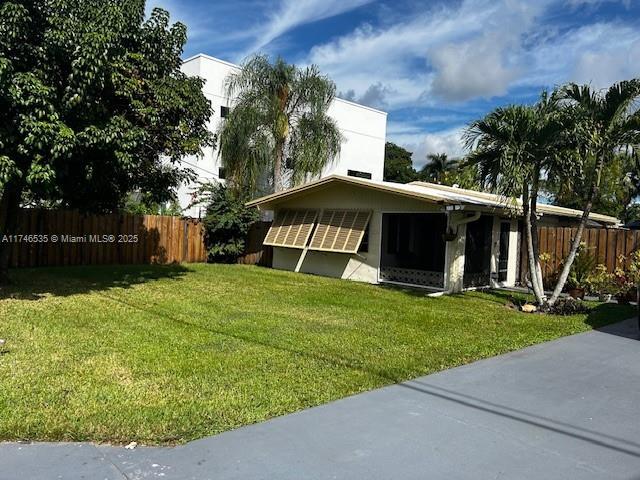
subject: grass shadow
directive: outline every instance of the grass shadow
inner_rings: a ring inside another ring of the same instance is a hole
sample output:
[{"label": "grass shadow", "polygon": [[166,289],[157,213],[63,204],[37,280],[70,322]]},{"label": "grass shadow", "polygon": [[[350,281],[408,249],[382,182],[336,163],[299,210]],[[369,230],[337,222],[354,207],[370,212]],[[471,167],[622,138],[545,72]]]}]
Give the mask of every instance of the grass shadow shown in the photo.
[{"label": "grass shadow", "polygon": [[11,299],[36,301],[47,296],[66,296],[95,291],[108,290],[112,288],[129,288],[135,285],[155,281],[161,279],[179,279],[193,270],[184,265],[178,264],[168,265],[120,265],[49,267],[29,269],[18,269],[10,271],[10,283],[6,285],[0,285],[0,300]]}]

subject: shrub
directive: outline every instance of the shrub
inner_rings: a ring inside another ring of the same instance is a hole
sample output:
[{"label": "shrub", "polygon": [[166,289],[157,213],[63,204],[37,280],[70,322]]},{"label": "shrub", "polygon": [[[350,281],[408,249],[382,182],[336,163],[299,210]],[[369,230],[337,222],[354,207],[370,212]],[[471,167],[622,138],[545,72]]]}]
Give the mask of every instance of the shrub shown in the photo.
[{"label": "shrub", "polygon": [[256,209],[246,207],[245,203],[247,199],[240,193],[221,184],[214,183],[202,184],[196,195],[196,203],[206,203],[206,213],[203,219],[205,230],[205,241],[208,252],[208,262],[231,263],[236,262],[238,257],[244,253],[248,231],[251,225],[258,220],[258,213]]},{"label": "shrub", "polygon": [[569,297],[567,298],[560,298],[552,305],[547,305],[543,311],[546,313],[557,315],[571,315],[588,313],[593,309],[583,301]]},{"label": "shrub", "polygon": [[582,289],[587,289],[589,278],[595,271],[597,259],[589,253],[585,243],[581,243],[574,261],[572,265],[566,285],[567,289],[579,288]]},{"label": "shrub", "polygon": [[[635,298],[635,294],[636,290],[640,284],[640,250],[637,250],[630,255],[628,259],[622,255],[618,257],[618,266],[615,271],[614,275],[618,290],[618,295],[623,298],[631,299]],[[625,261],[627,261],[627,266],[624,268]]]},{"label": "shrub", "polygon": [[588,289],[590,293],[600,295],[614,295],[619,292],[615,274],[609,273],[606,266],[602,264],[598,264],[593,272],[588,279]]}]

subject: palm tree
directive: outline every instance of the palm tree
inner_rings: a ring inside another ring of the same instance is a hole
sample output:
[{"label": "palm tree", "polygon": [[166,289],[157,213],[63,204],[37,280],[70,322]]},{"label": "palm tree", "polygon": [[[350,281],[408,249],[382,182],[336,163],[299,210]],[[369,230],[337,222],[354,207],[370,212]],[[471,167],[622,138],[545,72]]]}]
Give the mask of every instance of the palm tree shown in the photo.
[{"label": "palm tree", "polygon": [[235,98],[228,116],[218,129],[218,134],[222,163],[232,184],[251,195],[257,191],[262,181],[267,180],[275,191],[283,190],[286,176],[295,185],[309,176],[317,175],[339,154],[342,138],[334,120],[327,115],[327,111],[335,95],[335,85],[328,77],[322,76],[316,66],[299,69],[279,58],[272,65],[266,56],[257,55],[245,62],[238,73],[231,75],[227,80],[227,93],[230,98]]},{"label": "palm tree", "polygon": [[446,153],[427,154],[428,163],[420,170],[420,176],[422,179],[438,183],[443,183],[446,174],[457,168],[460,162],[456,159],[449,159]]},{"label": "palm tree", "polygon": [[567,84],[561,91],[562,98],[572,107],[578,121],[575,136],[579,156],[582,166],[593,164],[593,171],[588,195],[584,200],[583,213],[575,236],[549,303],[554,303],[559,297],[568,277],[573,262],[577,253],[585,226],[594,203],[598,197],[603,169],[613,161],[617,153],[626,148],[637,152],[640,147],[640,110],[637,105],[640,100],[640,79],[618,82],[605,91],[595,91],[588,85]]},{"label": "palm tree", "polygon": [[566,153],[570,145],[570,118],[560,106],[558,94],[549,95],[544,91],[539,101],[535,106],[514,105],[497,109],[490,113],[486,117],[471,124],[464,133],[465,146],[471,151],[467,160],[471,164],[477,164],[485,186],[508,198],[521,198],[523,214],[525,221],[525,236],[532,287],[538,303],[543,306],[546,302],[539,257],[537,218],[537,201],[542,176],[552,171],[557,176],[569,176],[574,164],[571,157]]}]

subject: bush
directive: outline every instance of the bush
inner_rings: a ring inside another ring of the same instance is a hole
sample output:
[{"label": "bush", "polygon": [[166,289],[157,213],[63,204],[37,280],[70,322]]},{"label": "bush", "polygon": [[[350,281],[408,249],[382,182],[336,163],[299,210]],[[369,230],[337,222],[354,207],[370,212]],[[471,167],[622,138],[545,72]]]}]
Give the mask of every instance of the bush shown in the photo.
[{"label": "bush", "polygon": [[587,289],[589,285],[589,279],[595,270],[597,261],[594,255],[589,253],[585,243],[583,241],[580,246],[574,261],[571,266],[570,272],[566,283],[566,287],[568,290],[576,288],[579,289]]},{"label": "bush", "polygon": [[[627,258],[622,255],[618,257],[618,266],[615,271],[615,280],[618,287],[618,292],[619,297],[629,299],[635,299],[635,294],[636,290],[640,284],[640,250],[636,250]],[[626,261],[627,267],[623,268]]]},{"label": "bush", "polygon": [[203,222],[205,229],[205,241],[208,251],[208,262],[233,263],[244,253],[248,231],[251,225],[259,219],[257,209],[246,207],[245,203],[247,199],[241,194],[221,184],[210,183],[202,185],[196,194],[196,203],[206,203],[206,212]]},{"label": "bush", "polygon": [[615,275],[613,273],[609,273],[606,266],[602,264],[598,264],[596,267],[594,272],[588,277],[588,290],[591,294],[604,295],[614,295],[618,292],[618,288]]},{"label": "bush", "polygon": [[592,309],[589,305],[582,301],[569,297],[567,298],[562,298],[557,300],[557,302],[550,306],[546,306],[543,311],[546,313],[557,315],[567,315],[584,314],[589,313]]},{"label": "bush", "polygon": [[165,204],[160,204],[155,202],[147,195],[136,193],[131,193],[127,198],[124,205],[123,210],[125,213],[137,215],[154,215],[177,216],[182,216],[182,210],[176,199],[172,200]]}]

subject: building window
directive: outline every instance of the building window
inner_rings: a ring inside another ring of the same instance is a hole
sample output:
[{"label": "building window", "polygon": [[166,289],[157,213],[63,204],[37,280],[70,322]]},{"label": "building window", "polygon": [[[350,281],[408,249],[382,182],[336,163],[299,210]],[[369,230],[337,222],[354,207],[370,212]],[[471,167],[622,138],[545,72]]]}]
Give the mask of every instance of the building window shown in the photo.
[{"label": "building window", "polygon": [[349,176],[361,178],[370,179],[372,178],[372,174],[368,172],[359,171],[353,170],[348,170],[347,174]]},{"label": "building window", "polygon": [[226,172],[224,168],[223,167],[219,167],[218,176],[218,178],[222,180],[226,179]]},{"label": "building window", "polygon": [[225,118],[228,117],[230,108],[226,106],[221,106],[221,108],[220,112],[221,118]]}]

